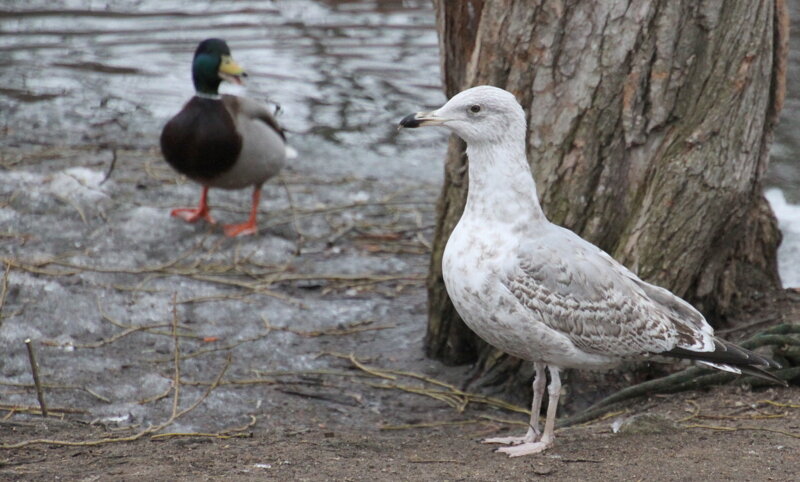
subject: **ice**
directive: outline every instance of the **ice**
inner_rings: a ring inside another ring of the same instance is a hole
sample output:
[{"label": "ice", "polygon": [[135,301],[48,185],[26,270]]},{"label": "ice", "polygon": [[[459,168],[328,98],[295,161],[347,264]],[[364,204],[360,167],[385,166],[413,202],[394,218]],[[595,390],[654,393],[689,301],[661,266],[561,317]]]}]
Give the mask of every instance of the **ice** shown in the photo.
[{"label": "ice", "polygon": [[777,217],[780,229],[783,235],[783,239],[778,252],[779,270],[782,281],[784,287],[800,287],[800,205],[790,204],[786,200],[783,192],[776,187],[766,190],[765,195]]}]

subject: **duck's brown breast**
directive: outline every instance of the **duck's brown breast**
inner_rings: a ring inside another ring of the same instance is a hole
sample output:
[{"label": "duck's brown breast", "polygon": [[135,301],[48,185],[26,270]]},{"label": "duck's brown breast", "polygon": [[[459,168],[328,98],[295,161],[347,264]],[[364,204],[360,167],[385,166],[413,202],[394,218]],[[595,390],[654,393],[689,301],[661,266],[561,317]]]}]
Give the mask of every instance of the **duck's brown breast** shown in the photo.
[{"label": "duck's brown breast", "polygon": [[239,157],[242,147],[242,136],[238,133],[232,117],[221,100],[193,97],[176,116],[165,125],[160,138],[161,150],[166,160],[173,168],[192,179],[202,183],[207,180],[211,180],[231,169]]}]

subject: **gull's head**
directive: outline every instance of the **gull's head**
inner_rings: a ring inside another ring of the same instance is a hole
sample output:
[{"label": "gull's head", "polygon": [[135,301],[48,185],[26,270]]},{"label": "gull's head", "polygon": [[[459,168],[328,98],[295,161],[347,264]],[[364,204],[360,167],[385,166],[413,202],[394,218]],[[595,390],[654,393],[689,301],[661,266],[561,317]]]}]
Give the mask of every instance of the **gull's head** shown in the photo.
[{"label": "gull's head", "polygon": [[502,89],[490,86],[479,86],[465,90],[453,97],[442,107],[433,111],[410,114],[400,121],[400,128],[412,128],[428,126],[444,126],[469,143],[501,142],[509,136],[524,138],[526,126],[525,113],[512,93]]}]

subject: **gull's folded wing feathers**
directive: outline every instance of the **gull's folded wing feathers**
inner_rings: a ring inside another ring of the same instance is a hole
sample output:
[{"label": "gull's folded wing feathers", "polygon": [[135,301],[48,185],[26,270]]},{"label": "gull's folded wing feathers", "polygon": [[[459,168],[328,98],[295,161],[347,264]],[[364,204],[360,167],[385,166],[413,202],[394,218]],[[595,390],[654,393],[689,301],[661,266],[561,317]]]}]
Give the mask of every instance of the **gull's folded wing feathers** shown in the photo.
[{"label": "gull's folded wing feathers", "polygon": [[715,350],[713,335],[713,330],[700,312],[685,301],[664,288],[647,283],[630,273],[634,282],[639,286],[652,301],[658,304],[664,314],[676,325],[688,326],[709,336],[694,336],[687,330],[680,331],[677,347],[689,350],[705,352]]},{"label": "gull's folded wing feathers", "polygon": [[705,351],[713,349],[713,336],[710,328],[695,309],[667,291],[644,282],[601,250],[567,230],[553,225],[551,229],[524,244],[507,269],[505,285],[525,307],[532,311],[532,316],[570,339],[574,345],[586,352],[623,357],[668,351],[676,347]]}]

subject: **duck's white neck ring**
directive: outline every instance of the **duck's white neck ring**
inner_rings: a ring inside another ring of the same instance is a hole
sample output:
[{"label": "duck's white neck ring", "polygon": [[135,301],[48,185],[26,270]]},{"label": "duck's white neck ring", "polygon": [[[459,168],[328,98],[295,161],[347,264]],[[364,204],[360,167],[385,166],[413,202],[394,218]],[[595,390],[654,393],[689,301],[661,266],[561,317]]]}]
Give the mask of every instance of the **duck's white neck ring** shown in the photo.
[{"label": "duck's white neck ring", "polygon": [[199,92],[196,92],[195,95],[197,97],[214,100],[220,100],[222,95],[218,94],[211,94]]}]

